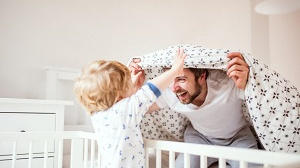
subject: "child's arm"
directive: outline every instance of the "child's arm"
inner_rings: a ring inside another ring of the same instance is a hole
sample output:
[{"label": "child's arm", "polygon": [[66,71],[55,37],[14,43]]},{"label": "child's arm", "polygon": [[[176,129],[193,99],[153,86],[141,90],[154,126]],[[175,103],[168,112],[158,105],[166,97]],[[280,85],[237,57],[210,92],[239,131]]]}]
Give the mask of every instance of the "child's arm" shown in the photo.
[{"label": "child's arm", "polygon": [[150,83],[154,84],[155,86],[161,90],[163,90],[167,88],[174,80],[174,78],[180,74],[183,70],[184,65],[184,61],[186,57],[186,53],[185,55],[183,49],[181,49],[179,48],[175,57],[173,65],[172,65],[171,69],[156,77],[151,80],[150,79]]}]

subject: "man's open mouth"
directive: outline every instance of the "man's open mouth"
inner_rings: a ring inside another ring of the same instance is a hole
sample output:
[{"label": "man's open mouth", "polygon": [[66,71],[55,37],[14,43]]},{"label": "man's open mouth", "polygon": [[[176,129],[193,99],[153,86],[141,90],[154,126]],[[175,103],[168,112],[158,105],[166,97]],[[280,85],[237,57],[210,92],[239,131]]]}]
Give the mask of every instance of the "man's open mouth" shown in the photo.
[{"label": "man's open mouth", "polygon": [[187,96],[188,92],[184,91],[186,92],[182,92],[176,93],[177,97],[181,99],[185,98]]}]

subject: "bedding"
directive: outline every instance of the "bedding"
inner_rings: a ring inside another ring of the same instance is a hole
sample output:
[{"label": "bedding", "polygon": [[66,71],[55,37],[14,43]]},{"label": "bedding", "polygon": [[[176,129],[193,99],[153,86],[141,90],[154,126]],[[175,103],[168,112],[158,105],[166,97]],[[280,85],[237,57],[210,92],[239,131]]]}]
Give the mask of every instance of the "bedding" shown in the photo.
[{"label": "bedding", "polygon": [[[276,152],[300,153],[300,123],[299,100],[300,96],[296,87],[278,73],[262,62],[249,54],[241,51],[237,51],[243,54],[245,60],[249,66],[249,73],[248,82],[245,91],[245,99],[243,105],[243,112],[248,122],[252,125],[257,136],[262,145],[266,150]],[[187,56],[185,64],[185,68],[198,68],[217,69],[226,71],[226,66],[229,60],[226,56],[228,52],[237,52],[225,49],[210,49],[195,45],[176,45],[151,53],[138,57],[142,61],[138,64],[145,70],[146,80],[150,79],[162,73],[164,67],[170,67],[178,47],[183,48]],[[182,141],[185,128],[190,122],[184,115],[166,108],[167,109],[161,109],[153,113],[146,115],[142,121],[141,126],[141,131],[145,139],[158,139]]]}]

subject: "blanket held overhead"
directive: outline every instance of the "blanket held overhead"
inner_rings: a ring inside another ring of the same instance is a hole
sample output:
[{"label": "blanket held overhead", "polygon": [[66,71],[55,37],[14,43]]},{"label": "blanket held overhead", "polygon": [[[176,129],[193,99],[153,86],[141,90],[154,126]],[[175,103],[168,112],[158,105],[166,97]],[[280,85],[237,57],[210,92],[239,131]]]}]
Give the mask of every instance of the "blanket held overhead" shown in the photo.
[{"label": "blanket held overhead", "polygon": [[[243,54],[244,58],[249,66],[250,71],[245,92],[245,99],[243,105],[243,112],[246,118],[253,127],[259,140],[265,149],[269,151],[293,153],[300,153],[300,123],[299,100],[300,96],[297,88],[275,71],[271,70],[267,65],[256,59],[249,54],[238,51]],[[209,49],[193,45],[179,45],[170,47],[148,54],[138,57],[141,58],[140,66],[145,70],[146,80],[154,77],[162,73],[162,68],[171,66],[178,47],[183,48],[187,55],[185,67],[215,69],[226,71],[226,66],[229,60],[226,56],[228,52],[235,52],[230,50],[218,49]],[[146,115],[141,124],[141,128],[144,138],[153,139],[160,139],[182,141],[185,127],[189,124],[189,120],[183,115],[169,109],[160,109],[159,111]]]}]

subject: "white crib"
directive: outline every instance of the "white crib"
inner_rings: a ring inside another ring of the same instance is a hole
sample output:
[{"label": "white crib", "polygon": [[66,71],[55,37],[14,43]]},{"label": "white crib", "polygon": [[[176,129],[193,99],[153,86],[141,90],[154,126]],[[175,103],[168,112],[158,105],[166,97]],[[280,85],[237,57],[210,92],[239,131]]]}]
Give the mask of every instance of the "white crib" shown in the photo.
[{"label": "white crib", "polygon": [[[63,131],[59,132],[22,132],[14,133],[10,132],[4,133],[0,133],[0,145],[11,146],[11,155],[0,156],[0,167],[3,168],[9,167],[16,168],[23,167],[56,168],[61,168],[63,164],[63,149],[64,141],[71,141],[71,151],[70,168],[91,168],[100,167],[101,162],[100,157],[101,150],[99,153],[95,135],[96,134],[78,131]],[[265,151],[235,148],[215,146],[201,145],[167,141],[155,140],[145,140],[146,158],[147,167],[149,167],[149,157],[154,148],[156,160],[155,167],[158,168],[162,167],[162,153],[168,152],[169,160],[168,164],[170,168],[175,168],[175,153],[184,153],[185,159],[184,167],[189,168],[189,159],[190,155],[201,155],[201,167],[203,168],[207,167],[206,161],[207,157],[219,158],[219,168],[226,168],[226,159],[235,160],[239,160],[241,168],[246,168],[248,163],[256,163],[263,164],[265,168],[268,167],[279,167],[283,168],[300,167],[300,154],[295,154],[277,153]],[[41,143],[42,141],[44,152],[40,153],[43,162],[34,164],[35,154],[35,143]],[[58,150],[55,155],[51,156],[48,151],[49,145],[53,140],[57,146],[58,144]],[[24,143],[28,143],[28,149],[22,152],[18,147],[24,147]],[[54,159],[54,165],[49,164],[49,158]],[[27,158],[26,162],[22,162],[22,158]]]}]

